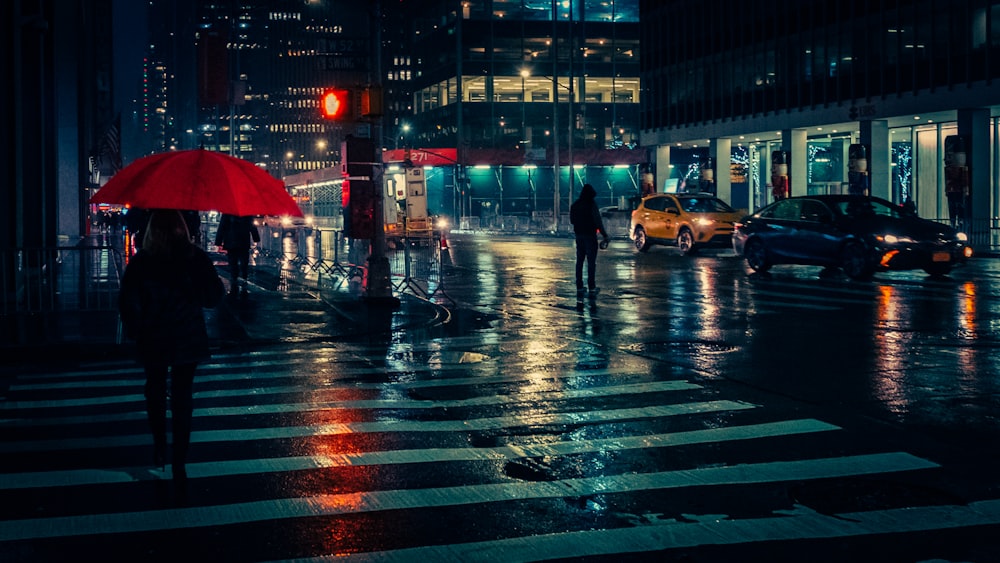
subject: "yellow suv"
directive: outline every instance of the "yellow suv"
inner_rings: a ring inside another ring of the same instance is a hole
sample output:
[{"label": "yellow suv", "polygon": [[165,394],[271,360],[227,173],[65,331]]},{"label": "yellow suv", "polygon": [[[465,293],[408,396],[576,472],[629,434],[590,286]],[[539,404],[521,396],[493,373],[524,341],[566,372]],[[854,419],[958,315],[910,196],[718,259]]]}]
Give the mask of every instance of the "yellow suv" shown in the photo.
[{"label": "yellow suv", "polygon": [[694,253],[701,247],[730,247],[734,223],[744,215],[721,200],[709,194],[653,194],[643,198],[631,215],[629,235],[638,251],[645,252],[653,245],[676,246],[684,255]]}]

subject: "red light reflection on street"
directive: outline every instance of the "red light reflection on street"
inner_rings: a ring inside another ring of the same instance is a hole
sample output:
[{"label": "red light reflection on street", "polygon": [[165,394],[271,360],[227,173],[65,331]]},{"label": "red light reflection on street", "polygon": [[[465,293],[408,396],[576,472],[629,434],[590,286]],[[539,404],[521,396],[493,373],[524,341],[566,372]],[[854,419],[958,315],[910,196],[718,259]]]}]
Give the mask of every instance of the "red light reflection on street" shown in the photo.
[{"label": "red light reflection on street", "polygon": [[971,338],[977,338],[977,330],[976,319],[977,305],[976,286],[970,281],[963,283],[963,296],[961,304],[961,315],[959,319],[960,327],[966,337]]},{"label": "red light reflection on street", "polygon": [[[961,339],[973,342],[978,340],[977,311],[977,300],[975,284],[967,280],[962,287],[963,292],[959,307],[957,322],[958,322],[958,335]],[[976,363],[977,349],[973,346],[960,346],[958,350],[958,358],[959,366],[958,375],[963,387],[968,387],[969,391],[974,391],[978,373]]]},{"label": "red light reflection on street", "polygon": [[906,387],[899,379],[905,376],[905,358],[912,341],[912,333],[893,329],[900,324],[902,312],[894,296],[894,287],[882,284],[878,289],[875,325],[880,330],[876,330],[873,336],[876,349],[877,376],[873,377],[872,383],[874,396],[893,412],[904,412],[908,410],[910,401],[905,395]]}]

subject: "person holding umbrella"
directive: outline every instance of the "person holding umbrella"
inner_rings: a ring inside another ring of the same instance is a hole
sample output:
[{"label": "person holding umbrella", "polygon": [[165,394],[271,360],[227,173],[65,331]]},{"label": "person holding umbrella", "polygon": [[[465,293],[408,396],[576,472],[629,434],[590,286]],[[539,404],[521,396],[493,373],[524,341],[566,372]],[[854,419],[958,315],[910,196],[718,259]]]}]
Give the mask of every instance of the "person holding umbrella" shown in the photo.
[{"label": "person holding umbrella", "polygon": [[223,214],[220,220],[216,233],[215,244],[223,247],[227,255],[231,277],[230,295],[236,295],[241,288],[244,297],[248,292],[249,262],[250,250],[252,242],[260,242],[260,235],[252,217]]},{"label": "person holding umbrella", "polygon": [[226,290],[208,254],[193,243],[184,217],[180,211],[158,209],[151,212],[148,225],[144,228],[142,246],[125,268],[119,296],[119,309],[126,336],[135,340],[138,357],[146,375],[145,392],[147,415],[154,442],[154,465],[164,467],[166,459],[166,419],[168,378],[170,382],[173,439],[171,464],[174,481],[181,487],[186,487],[186,462],[190,439],[193,409],[193,381],[197,365],[210,357],[204,308],[219,305]]},{"label": "person holding umbrella", "polygon": [[137,159],[115,174],[90,198],[89,202],[121,205],[135,211],[153,209],[178,209],[190,217],[189,229],[198,242],[200,213],[213,211],[240,217],[265,215],[303,217],[303,213],[283,182],[264,169],[242,159],[220,152],[201,149],[166,151]]}]

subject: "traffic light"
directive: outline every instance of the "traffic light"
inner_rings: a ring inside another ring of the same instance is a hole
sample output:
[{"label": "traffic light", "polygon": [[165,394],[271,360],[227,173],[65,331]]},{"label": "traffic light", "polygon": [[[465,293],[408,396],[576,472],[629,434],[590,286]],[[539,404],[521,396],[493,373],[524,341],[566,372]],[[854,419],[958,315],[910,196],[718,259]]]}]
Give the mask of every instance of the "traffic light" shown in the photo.
[{"label": "traffic light", "polygon": [[383,95],[381,86],[369,86],[362,92],[361,99],[361,115],[364,117],[379,117],[383,115]]},{"label": "traffic light", "polygon": [[353,112],[351,91],[347,89],[329,89],[324,91],[320,102],[320,107],[322,115],[325,119],[338,120],[345,120],[353,118]]},{"label": "traffic light", "polygon": [[374,218],[376,192],[374,183],[369,180],[352,179],[343,181],[342,190],[342,197],[344,216],[344,235],[352,239],[373,239],[375,231]]}]

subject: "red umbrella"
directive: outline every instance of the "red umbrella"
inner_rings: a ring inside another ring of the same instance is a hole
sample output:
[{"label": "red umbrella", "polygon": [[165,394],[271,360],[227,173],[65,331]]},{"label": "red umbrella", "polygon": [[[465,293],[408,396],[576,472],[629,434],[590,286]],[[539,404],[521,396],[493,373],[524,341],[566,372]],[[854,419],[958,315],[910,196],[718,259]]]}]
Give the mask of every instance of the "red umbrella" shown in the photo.
[{"label": "red umbrella", "polygon": [[90,203],[114,203],[142,209],[175,209],[201,211],[215,211],[240,216],[263,215],[282,215],[303,216],[302,212],[281,181],[250,162],[218,152],[196,149],[162,153],[140,158],[118,172],[90,198]]}]

